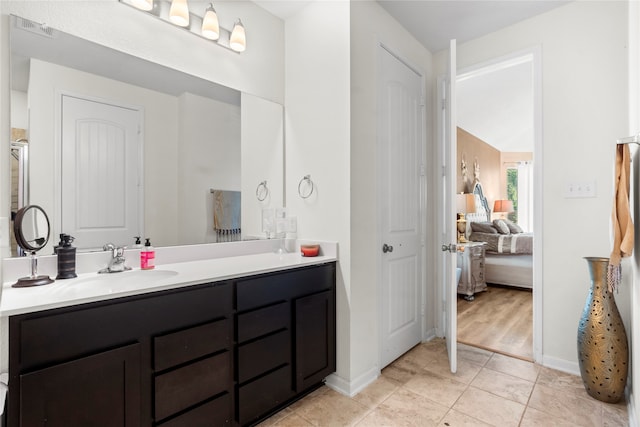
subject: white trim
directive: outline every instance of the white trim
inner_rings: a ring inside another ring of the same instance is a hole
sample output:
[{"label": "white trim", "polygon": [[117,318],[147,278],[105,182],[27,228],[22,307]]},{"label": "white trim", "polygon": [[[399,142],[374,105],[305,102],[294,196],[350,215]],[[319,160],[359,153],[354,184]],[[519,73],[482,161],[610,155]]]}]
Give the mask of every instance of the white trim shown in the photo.
[{"label": "white trim", "polygon": [[326,379],[325,385],[337,392],[352,398],[380,377],[381,373],[377,367],[374,367],[364,373],[353,380],[349,381],[339,376],[335,373],[328,376]]},{"label": "white trim", "polygon": [[440,336],[439,334],[438,336],[438,331],[435,327],[425,331],[423,335],[423,342],[428,342]]},{"label": "white trim", "polygon": [[533,254],[533,357],[535,362],[539,363],[544,360],[543,345],[543,260],[542,252],[543,244],[543,196],[542,192],[543,186],[543,128],[542,77],[542,53],[541,46],[537,45],[530,48],[521,50],[464,68],[458,75],[457,80],[464,80],[528,61],[531,61],[533,69],[534,123],[534,200],[533,229],[535,236]]},{"label": "white trim", "polygon": [[564,372],[578,376],[581,376],[578,362],[573,362],[558,358],[550,356],[543,356],[542,365],[549,368]]},{"label": "white trim", "polygon": [[635,407],[635,396],[631,391],[628,395],[626,400],[627,406],[629,426],[635,426],[640,425],[637,415],[637,411]]}]

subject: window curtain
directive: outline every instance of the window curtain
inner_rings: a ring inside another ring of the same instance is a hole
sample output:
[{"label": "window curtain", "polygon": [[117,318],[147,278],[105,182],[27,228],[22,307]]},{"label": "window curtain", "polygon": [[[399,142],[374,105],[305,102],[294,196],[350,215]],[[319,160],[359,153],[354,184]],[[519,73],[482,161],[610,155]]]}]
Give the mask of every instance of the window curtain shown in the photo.
[{"label": "window curtain", "polygon": [[520,162],[518,165],[518,218],[517,223],[523,230],[529,232],[533,231],[533,162]]}]

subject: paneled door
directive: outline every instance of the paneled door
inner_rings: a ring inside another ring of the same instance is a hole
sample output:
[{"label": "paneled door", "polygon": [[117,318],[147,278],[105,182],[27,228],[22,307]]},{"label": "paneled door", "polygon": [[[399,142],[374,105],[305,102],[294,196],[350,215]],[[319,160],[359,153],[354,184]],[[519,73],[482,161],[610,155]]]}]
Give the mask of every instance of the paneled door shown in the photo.
[{"label": "paneled door", "polygon": [[61,232],[75,236],[75,246],[82,249],[101,248],[107,241],[119,245],[125,245],[133,242],[133,237],[141,235],[142,194],[141,133],[142,113],[138,110],[105,102],[96,101],[63,94],[61,102],[61,144],[62,148],[61,169]]},{"label": "paneled door", "polygon": [[381,238],[380,246],[381,284],[380,304],[381,310],[381,368],[387,365],[422,340],[422,262],[420,258],[421,250],[421,180],[423,176],[423,127],[424,107],[422,99],[423,76],[383,46],[378,48],[380,65],[379,96],[380,210]]},{"label": "paneled door", "polygon": [[456,277],[457,243],[455,199],[456,183],[456,150],[457,146],[456,100],[455,86],[456,80],[456,40],[451,40],[450,44],[446,75],[439,79],[438,86],[440,106],[438,117],[438,143],[439,161],[442,172],[440,176],[438,196],[438,227],[442,242],[439,263],[440,290],[439,294],[442,299],[442,312],[441,323],[446,341],[451,373],[457,372],[457,286]]}]

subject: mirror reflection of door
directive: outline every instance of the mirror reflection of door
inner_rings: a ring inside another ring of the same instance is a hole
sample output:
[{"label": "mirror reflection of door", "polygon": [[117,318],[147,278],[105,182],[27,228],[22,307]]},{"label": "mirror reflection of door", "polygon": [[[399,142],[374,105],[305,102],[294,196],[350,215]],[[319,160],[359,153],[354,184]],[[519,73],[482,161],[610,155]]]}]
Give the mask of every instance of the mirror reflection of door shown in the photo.
[{"label": "mirror reflection of door", "polygon": [[[10,159],[11,165],[11,214],[13,219],[18,210],[28,204],[28,141],[25,137],[26,133],[25,129],[12,129],[11,155]],[[10,237],[11,252],[11,256],[24,255],[24,251],[17,245],[12,226],[10,227],[11,239]]]},{"label": "mirror reflection of door", "polygon": [[141,111],[124,106],[62,94],[61,129],[62,162],[61,167],[62,200],[61,211],[61,232],[74,235],[77,248],[83,249],[100,248],[109,241],[117,245],[127,245],[134,236],[142,235],[139,201],[143,199],[139,164],[141,155],[140,134],[142,115]]}]

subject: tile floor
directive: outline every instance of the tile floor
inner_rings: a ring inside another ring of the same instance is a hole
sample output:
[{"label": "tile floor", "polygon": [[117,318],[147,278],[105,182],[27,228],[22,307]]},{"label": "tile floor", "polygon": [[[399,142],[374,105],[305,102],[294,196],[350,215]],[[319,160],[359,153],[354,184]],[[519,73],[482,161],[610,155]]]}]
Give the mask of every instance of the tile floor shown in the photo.
[{"label": "tile floor", "polygon": [[553,370],[521,360],[460,344],[458,350],[458,372],[452,375],[449,371],[445,342],[438,339],[417,346],[383,370],[381,377],[353,398],[346,397],[324,386],[261,423],[260,427],[273,426],[284,427],[325,426],[329,427],[352,426],[496,426],[504,427],[515,426],[592,426],[601,427],[628,426],[628,418],[625,404],[606,404],[589,397],[584,390],[580,377]]}]

